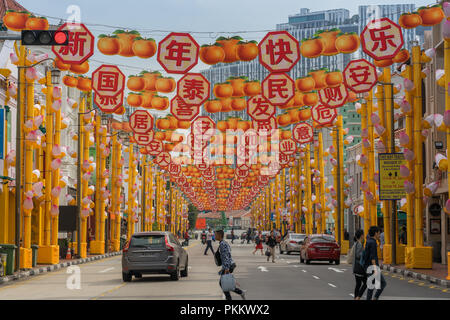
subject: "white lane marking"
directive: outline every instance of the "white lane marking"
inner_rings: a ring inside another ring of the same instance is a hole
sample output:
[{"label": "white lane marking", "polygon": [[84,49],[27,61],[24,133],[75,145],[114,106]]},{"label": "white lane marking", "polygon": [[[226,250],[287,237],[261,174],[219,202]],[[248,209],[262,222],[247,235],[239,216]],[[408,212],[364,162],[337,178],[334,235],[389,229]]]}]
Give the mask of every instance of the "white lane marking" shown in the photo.
[{"label": "white lane marking", "polygon": [[269,272],[266,267],[260,266],[257,268],[260,269],[261,272]]},{"label": "white lane marking", "polygon": [[332,270],[338,273],[341,273],[347,270],[345,269],[339,269],[331,267],[330,267],[327,269]]},{"label": "white lane marking", "polygon": [[113,267],[110,267],[110,268],[105,269],[101,271],[98,272],[100,273],[104,273],[112,270],[116,268]]},{"label": "white lane marking", "polygon": [[330,283],[327,284],[330,286],[336,288],[336,286]]},{"label": "white lane marking", "polygon": [[354,294],[352,293],[348,294],[353,297],[354,297]]},{"label": "white lane marking", "polygon": [[315,276],[313,276],[313,278],[317,279],[321,279],[319,277]]},{"label": "white lane marking", "polygon": [[293,265],[293,267],[297,267],[296,268],[300,267],[300,265]]},{"label": "white lane marking", "polygon": [[286,263],[291,264],[291,263],[295,263],[295,261],[286,261]]},{"label": "white lane marking", "polygon": [[307,271],[303,269],[302,268],[302,272],[306,273]]}]

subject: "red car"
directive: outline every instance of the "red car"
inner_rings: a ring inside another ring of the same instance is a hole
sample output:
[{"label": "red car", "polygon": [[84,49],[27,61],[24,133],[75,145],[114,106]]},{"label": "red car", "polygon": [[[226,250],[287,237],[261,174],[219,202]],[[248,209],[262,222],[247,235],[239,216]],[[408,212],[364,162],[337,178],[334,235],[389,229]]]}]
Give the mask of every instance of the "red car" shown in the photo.
[{"label": "red car", "polygon": [[329,263],[335,262],[337,266],[340,262],[340,247],[336,241],[334,237],[326,234],[313,234],[306,237],[303,242],[300,242],[301,246],[300,251],[300,262],[308,264],[313,260],[322,261],[329,261]]}]

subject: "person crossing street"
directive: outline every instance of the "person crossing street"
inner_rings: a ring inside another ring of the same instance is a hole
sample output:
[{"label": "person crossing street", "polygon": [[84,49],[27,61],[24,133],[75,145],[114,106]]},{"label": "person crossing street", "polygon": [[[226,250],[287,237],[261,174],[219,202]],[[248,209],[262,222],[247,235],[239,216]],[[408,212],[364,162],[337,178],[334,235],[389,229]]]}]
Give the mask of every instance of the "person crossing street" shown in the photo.
[{"label": "person crossing street", "polygon": [[209,228],[207,233],[206,234],[206,244],[207,244],[206,248],[204,252],[204,255],[208,255],[207,254],[209,248],[212,252],[213,255],[215,253],[213,247],[212,248],[213,234],[211,228]]}]

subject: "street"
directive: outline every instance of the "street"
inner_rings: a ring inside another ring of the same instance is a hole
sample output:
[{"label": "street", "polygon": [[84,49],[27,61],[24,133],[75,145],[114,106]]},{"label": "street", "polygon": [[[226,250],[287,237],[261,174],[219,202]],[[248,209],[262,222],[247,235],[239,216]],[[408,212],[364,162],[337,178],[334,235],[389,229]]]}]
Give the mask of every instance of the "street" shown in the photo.
[{"label": "street", "polygon": [[[188,250],[190,266],[188,278],[182,278],[178,281],[171,281],[167,275],[145,275],[140,279],[133,278],[131,283],[123,283],[121,275],[121,256],[114,257],[75,266],[80,268],[81,289],[71,289],[66,284],[69,277],[73,275],[68,273],[66,268],[0,287],[0,299],[51,299],[58,300],[71,299],[94,300],[110,299],[125,300],[151,299],[172,300],[220,300],[225,299],[218,283],[219,278],[212,254],[203,255],[204,246],[198,241],[191,241]],[[232,246],[232,254],[237,266],[234,274],[241,287],[247,291],[247,300],[353,300],[354,278],[351,271],[351,266],[346,264],[342,257],[340,265],[313,262],[309,265],[299,263],[299,254],[281,255],[277,252],[276,263],[268,262],[260,252],[252,256],[253,244],[242,244],[237,240]],[[388,285],[382,295],[380,300],[422,300],[429,299],[436,300],[445,299],[450,300],[450,290],[427,282],[405,278],[400,275],[383,272]],[[240,297],[232,293],[232,298],[240,301]],[[218,243],[214,242],[212,247],[217,248]]]}]

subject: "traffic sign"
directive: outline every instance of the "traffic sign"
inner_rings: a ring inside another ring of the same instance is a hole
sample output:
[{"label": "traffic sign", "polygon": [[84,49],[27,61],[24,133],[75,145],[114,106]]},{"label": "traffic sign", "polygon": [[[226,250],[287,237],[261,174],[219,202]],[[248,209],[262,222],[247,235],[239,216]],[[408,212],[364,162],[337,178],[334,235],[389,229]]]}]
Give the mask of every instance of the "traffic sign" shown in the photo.
[{"label": "traffic sign", "polygon": [[404,178],[400,174],[400,166],[405,165],[405,161],[404,154],[400,153],[380,153],[378,156],[380,177],[379,190],[379,200],[400,200],[406,196],[404,185]]}]

